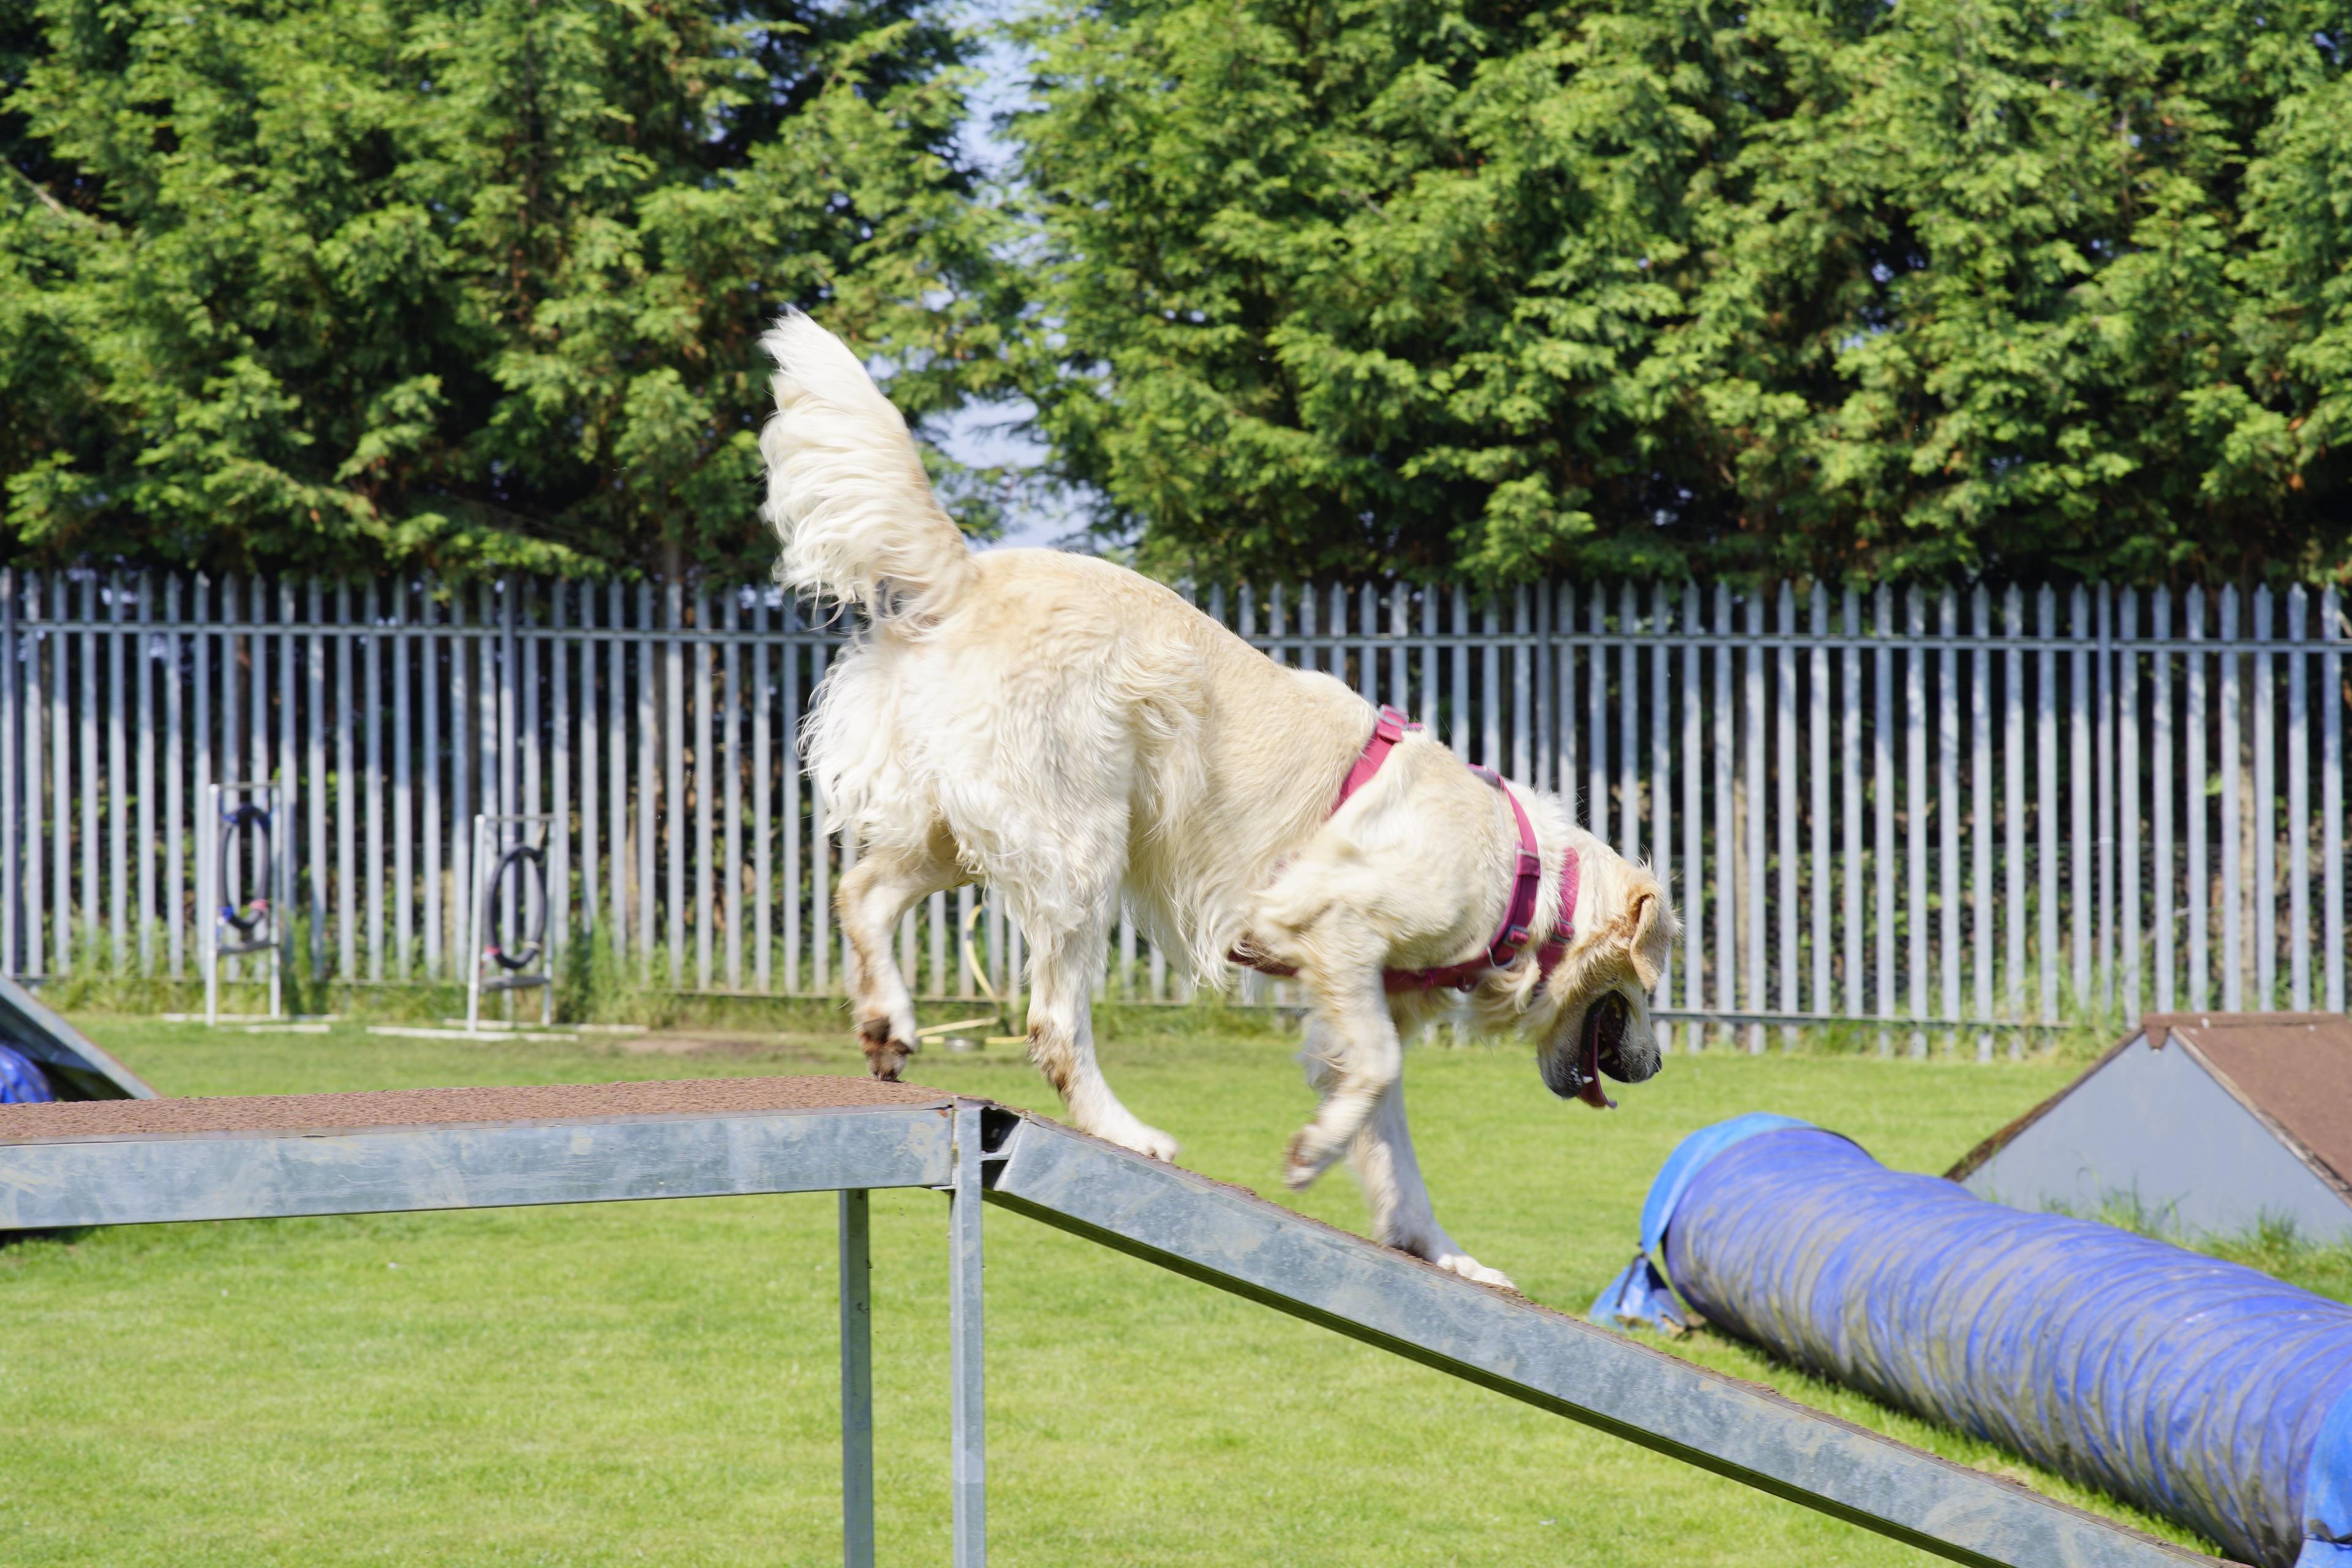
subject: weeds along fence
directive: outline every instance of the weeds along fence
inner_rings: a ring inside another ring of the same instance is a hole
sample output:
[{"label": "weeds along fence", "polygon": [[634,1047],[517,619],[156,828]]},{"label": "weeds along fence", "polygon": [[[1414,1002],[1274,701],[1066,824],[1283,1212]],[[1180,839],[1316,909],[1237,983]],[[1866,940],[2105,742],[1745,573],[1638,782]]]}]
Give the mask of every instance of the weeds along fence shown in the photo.
[{"label": "weeds along fence", "polygon": [[[1678,584],[1553,586],[1486,600],[1458,589],[1356,586],[1206,590],[1195,602],[1280,661],[1321,669],[1419,718],[1466,757],[1572,797],[1579,820],[1668,879],[1687,931],[1657,1000],[1693,1047],[1709,1037],[1761,1047],[1772,1028],[1838,1024],[1921,1049],[1933,1038],[1974,1043],[2081,1016],[2180,1008],[2345,1007],[2344,622],[2336,592],[1886,587],[1864,593]],[[179,978],[196,972],[198,843],[208,784],[268,778],[283,789],[299,952],[313,978],[365,984],[457,979],[474,814],[552,814],[551,875],[568,895],[561,956],[660,990],[801,995],[837,994],[845,960],[829,899],[854,850],[836,844],[794,761],[795,729],[843,637],[768,590],[513,579],[465,585],[226,581],[79,572],[0,574],[0,968],[36,980],[89,969]],[[934,896],[903,924],[900,960],[924,995],[974,996],[964,933],[995,989],[1018,986],[1020,936],[975,889]],[[1104,986],[1114,997],[1181,998],[1182,980],[1122,924]],[[1245,998],[1280,994],[1252,976]]]}]

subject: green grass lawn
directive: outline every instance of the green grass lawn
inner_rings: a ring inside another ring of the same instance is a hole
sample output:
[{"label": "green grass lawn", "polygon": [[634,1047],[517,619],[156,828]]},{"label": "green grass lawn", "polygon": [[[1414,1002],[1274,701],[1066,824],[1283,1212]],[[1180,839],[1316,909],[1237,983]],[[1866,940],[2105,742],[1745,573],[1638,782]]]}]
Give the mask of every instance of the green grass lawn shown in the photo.
[{"label": "green grass lawn", "polygon": [[[0,1248],[0,1560],[12,1564],[837,1563],[834,1198],[823,1195],[115,1229]],[[992,1549],[1004,1564],[1515,1563],[1863,1564],[1929,1560],[1904,1547],[995,1210],[987,1220]],[[2071,1076],[2072,1065],[1891,1061],[1845,1057],[1678,1057],[1609,1116],[1552,1100],[1522,1049],[1416,1048],[1407,1068],[1415,1130],[1442,1217],[1462,1242],[1541,1301],[1579,1312],[1631,1254],[1642,1194],[1672,1143],[1694,1128],[1748,1109],[1800,1114],[1852,1134],[1893,1166],[1935,1171]],[[775,1037],[669,1054],[585,1046],[247,1035],[94,1017],[79,1021],[167,1094],[208,1094],[860,1070],[846,1039]],[[944,1562],[948,1517],[943,1198],[894,1192],[875,1196],[878,1510],[885,1563]],[[1140,1020],[1117,1026],[1104,1050],[1112,1081],[1139,1114],[1184,1141],[1186,1165],[1271,1194],[1283,1142],[1311,1107],[1284,1037]],[[1740,1344],[1702,1333],[1672,1348],[1867,1425],[2183,1541],[2193,1539],[1976,1444],[1774,1366]],[[1053,1095],[1012,1048],[997,1056],[919,1058],[910,1079],[1052,1112]],[[1351,1229],[1366,1219],[1350,1178],[1336,1172],[1296,1206]]]}]

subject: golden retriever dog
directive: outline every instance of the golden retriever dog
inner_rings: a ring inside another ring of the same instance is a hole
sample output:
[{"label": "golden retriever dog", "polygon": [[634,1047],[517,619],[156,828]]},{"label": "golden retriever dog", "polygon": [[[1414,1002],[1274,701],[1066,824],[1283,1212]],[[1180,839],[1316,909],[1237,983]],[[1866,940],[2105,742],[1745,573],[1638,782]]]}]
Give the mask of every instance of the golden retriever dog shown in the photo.
[{"label": "golden retriever dog", "polygon": [[[891,941],[903,912],[934,891],[982,881],[1006,900],[1030,947],[1029,1052],[1082,1130],[1157,1159],[1173,1159],[1178,1144],[1123,1107],[1097,1066],[1088,999],[1121,905],[1150,941],[1211,984],[1230,972],[1229,954],[1296,976],[1312,1002],[1303,1058],[1321,1104],[1286,1151],[1285,1179],[1302,1187],[1348,1152],[1366,1189],[1380,1239],[1477,1281],[1509,1283],[1469,1257],[1437,1223],[1413,1155],[1402,1099],[1402,1043],[1462,993],[1383,975],[1452,965],[1476,1025],[1531,1038],[1543,1080],[1558,1095],[1604,1104],[1595,1074],[1639,1082],[1661,1062],[1648,1006],[1677,927],[1659,880],[1577,826],[1559,798],[1479,775],[1425,733],[1407,732],[1337,812],[1333,803],[1375,730],[1373,708],[1332,676],[1280,666],[1160,584],[1103,560],[1033,548],[974,552],[936,500],[905,422],[842,342],[797,312],[766,333],[777,411],[762,432],[767,518],[782,539],[780,581],[804,595],[862,610],[866,624],[828,672],[804,727],[804,757],[832,819],[860,853],[837,889],[857,1027],[873,1074],[894,1079],[917,1045],[917,1017]],[[1514,900],[1528,831],[1539,863],[1524,943],[1503,967],[1484,961]],[[1570,855],[1577,867],[1575,905],[1563,920],[1559,896]]]}]

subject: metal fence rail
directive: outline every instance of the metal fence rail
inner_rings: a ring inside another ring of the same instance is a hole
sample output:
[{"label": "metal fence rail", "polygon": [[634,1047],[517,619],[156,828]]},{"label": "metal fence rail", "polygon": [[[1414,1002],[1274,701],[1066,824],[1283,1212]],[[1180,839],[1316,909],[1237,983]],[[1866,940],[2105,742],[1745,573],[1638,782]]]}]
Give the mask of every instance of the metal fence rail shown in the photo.
[{"label": "metal fence rail", "polygon": [[[1320,668],[1423,720],[1466,757],[1574,797],[1580,821],[1668,878],[1689,934],[1661,994],[1667,1017],[1759,1047],[1771,1026],[1860,1021],[1916,1049],[1949,1036],[1989,1054],[1997,1031],[2058,1019],[2072,1007],[2345,1007],[2344,615],[2335,590],[1772,589],[1626,584],[1550,587],[1475,602],[1466,591],[1370,586],[1208,590],[1195,602],[1281,661]],[[474,815],[553,814],[551,874],[572,907],[553,940],[637,984],[703,992],[830,995],[843,974],[830,892],[846,862],[793,757],[798,721],[842,637],[769,591],[516,579],[465,586],[0,573],[0,972],[37,979],[94,964],[153,976],[194,974],[199,807],[211,783],[272,778],[285,790],[294,896],[310,973],[360,983],[456,977]],[[901,961],[922,994],[972,996],[961,933],[970,928],[997,987],[1019,974],[1020,937],[972,889],[934,896],[901,930]],[[1111,994],[1167,999],[1182,982],[1123,924],[1105,985]]]}]

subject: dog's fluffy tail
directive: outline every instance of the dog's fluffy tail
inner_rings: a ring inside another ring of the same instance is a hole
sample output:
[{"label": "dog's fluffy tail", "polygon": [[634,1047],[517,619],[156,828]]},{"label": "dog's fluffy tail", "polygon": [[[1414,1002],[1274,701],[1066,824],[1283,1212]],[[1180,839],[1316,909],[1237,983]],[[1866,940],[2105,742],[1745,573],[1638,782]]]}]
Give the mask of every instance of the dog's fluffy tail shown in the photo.
[{"label": "dog's fluffy tail", "polygon": [[768,478],[763,514],[783,542],[779,577],[788,586],[823,598],[856,604],[877,621],[915,628],[948,611],[977,571],[963,537],[936,500],[907,425],[845,344],[796,310],[782,316],[761,342],[778,365],[772,383],[777,409],[760,438]]}]

